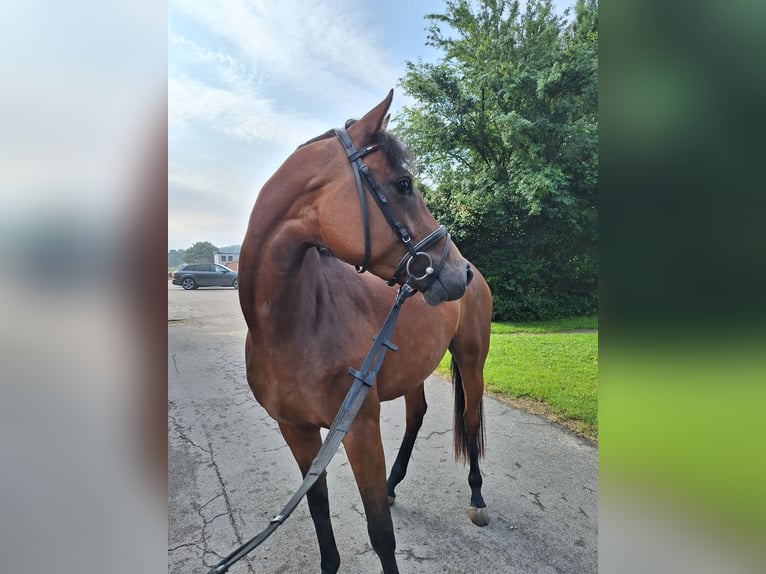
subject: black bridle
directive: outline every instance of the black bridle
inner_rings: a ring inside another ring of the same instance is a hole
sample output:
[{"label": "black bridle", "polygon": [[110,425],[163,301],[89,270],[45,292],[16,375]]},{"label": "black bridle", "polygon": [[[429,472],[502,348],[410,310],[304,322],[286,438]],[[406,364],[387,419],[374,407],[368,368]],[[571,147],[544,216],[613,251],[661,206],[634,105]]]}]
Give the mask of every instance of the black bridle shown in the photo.
[{"label": "black bridle", "polygon": [[[342,145],[352,166],[359,198],[364,229],[365,252],[362,266],[355,266],[359,273],[365,272],[369,263],[371,245],[369,221],[365,189],[366,186],[387,222],[407,250],[407,252],[396,267],[393,275],[387,282],[391,286],[398,282],[405,272],[416,281],[426,281],[418,287],[420,291],[426,291],[439,273],[444,263],[450,245],[450,235],[442,224],[417,244],[413,245],[411,236],[406,228],[396,217],[379,185],[362,158],[380,148],[376,143],[360,150],[356,149],[345,128],[336,128],[334,132]],[[440,258],[435,268],[432,258],[425,250],[446,235],[445,244]],[[419,275],[414,274],[415,262],[422,263],[423,274]]]}]

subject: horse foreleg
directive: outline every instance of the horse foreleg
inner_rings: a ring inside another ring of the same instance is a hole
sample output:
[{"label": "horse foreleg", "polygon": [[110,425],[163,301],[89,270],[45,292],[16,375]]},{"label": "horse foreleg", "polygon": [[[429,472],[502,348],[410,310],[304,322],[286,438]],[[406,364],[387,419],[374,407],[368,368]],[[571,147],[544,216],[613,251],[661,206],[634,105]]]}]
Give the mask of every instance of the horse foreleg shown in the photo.
[{"label": "horse foreleg", "polygon": [[413,448],[427,409],[423,382],[405,395],[406,413],[406,430],[400,448],[387,481],[387,492],[389,504],[393,504],[396,497],[395,488],[405,477]]},{"label": "horse foreleg", "polygon": [[352,467],[365,511],[370,541],[381,562],[384,574],[399,574],[395,558],[396,544],[390,510],[386,494],[386,477],[385,460],[380,431],[379,413],[380,407],[372,394],[367,397],[367,401],[344,440],[345,450]]},{"label": "horse foreleg", "polygon": [[[326,476],[324,471],[306,495],[310,512],[315,528],[320,549],[321,569],[321,574],[334,574],[338,571],[340,564],[340,558],[337,548],[331,523]],[[322,443],[319,429],[314,427],[305,427],[279,423],[279,427],[299,466],[302,474],[305,477]]]}]

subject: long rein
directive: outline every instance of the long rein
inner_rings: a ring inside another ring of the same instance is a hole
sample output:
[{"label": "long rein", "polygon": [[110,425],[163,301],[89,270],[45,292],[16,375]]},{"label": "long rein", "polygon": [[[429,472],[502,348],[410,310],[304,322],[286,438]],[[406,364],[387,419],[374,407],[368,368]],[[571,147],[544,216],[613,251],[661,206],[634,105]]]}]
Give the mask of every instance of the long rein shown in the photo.
[{"label": "long rein", "polygon": [[[407,273],[406,279],[399,289],[392,307],[388,314],[359,370],[348,367],[354,380],[330,428],[328,433],[300,487],[280,512],[273,517],[265,529],[230,554],[210,570],[208,574],[219,574],[227,572],[229,568],[261,544],[287,519],[328,466],[355,418],[369,390],[373,386],[387,350],[396,351],[397,347],[390,341],[402,304],[418,290],[414,286],[415,282],[425,280],[425,285],[419,289],[425,291],[438,276],[449,248],[450,236],[445,227],[440,226],[414,246],[405,227],[396,218],[379,186],[363,161],[364,156],[377,150],[379,146],[375,145],[357,151],[345,129],[339,128],[334,131],[343,146],[352,166],[358,190],[365,230],[365,254],[363,264],[356,270],[362,272],[366,269],[370,252],[370,239],[365,187],[367,188],[385,218],[408,251],[397,267],[388,285],[393,285],[403,273]],[[440,258],[434,270],[432,259],[425,250],[446,235],[445,244]],[[422,258],[426,270],[420,277],[410,272],[412,262]]]},{"label": "long rein", "polygon": [[349,367],[349,372],[355,379],[344,400],[333,422],[325,439],[300,487],[280,512],[272,518],[268,526],[262,531],[230,554],[209,571],[209,574],[218,574],[227,572],[229,568],[265,541],[291,514],[304,496],[308,492],[328,466],[361,407],[368,392],[374,383],[379,369],[388,350],[396,351],[398,347],[390,341],[402,304],[417,291],[410,285],[414,277],[410,274],[398,291],[394,303],[376,337],[359,371]]}]

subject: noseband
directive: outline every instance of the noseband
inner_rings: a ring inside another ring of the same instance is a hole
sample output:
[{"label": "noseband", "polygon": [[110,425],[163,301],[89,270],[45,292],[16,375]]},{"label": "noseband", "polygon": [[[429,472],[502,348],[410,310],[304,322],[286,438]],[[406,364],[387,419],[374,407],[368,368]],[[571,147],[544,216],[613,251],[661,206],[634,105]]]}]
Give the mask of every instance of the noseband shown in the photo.
[{"label": "noseband", "polygon": [[[420,291],[426,291],[440,272],[449,249],[450,235],[444,225],[441,225],[417,244],[413,245],[411,237],[406,228],[396,217],[379,185],[362,158],[380,148],[376,144],[357,150],[345,128],[336,128],[334,132],[344,148],[353,169],[360,203],[364,228],[365,250],[362,266],[355,266],[358,273],[366,272],[370,256],[370,230],[365,188],[369,189],[370,193],[389,225],[408,251],[396,267],[393,276],[387,281],[390,286],[394,285],[405,272],[416,281],[426,280],[425,285],[420,287]],[[445,244],[435,269],[431,257],[425,250],[446,235]],[[414,266],[422,263],[423,273],[416,276]]]}]

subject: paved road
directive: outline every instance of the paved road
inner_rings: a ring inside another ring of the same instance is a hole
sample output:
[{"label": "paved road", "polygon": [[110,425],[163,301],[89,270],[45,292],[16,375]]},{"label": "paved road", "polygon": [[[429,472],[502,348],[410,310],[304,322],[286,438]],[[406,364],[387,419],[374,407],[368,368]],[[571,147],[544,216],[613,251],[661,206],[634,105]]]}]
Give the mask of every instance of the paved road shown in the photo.
[{"label": "paved road", "polygon": [[[452,398],[450,384],[434,375],[425,383],[429,409],[413,454],[408,476],[399,486],[392,512],[397,540],[397,557],[401,573],[594,573],[597,569],[597,452],[594,446],[544,419],[486,397],[487,452],[482,467],[490,524],[482,529],[471,524],[466,514],[470,495],[465,466],[455,463],[452,453]],[[243,345],[245,328],[234,289],[202,289],[187,292],[168,284],[168,361],[169,573],[175,574],[205,573],[211,565],[266,526],[300,484],[300,473],[274,422],[254,400],[245,382]],[[340,573],[380,573],[381,567],[368,541],[361,501],[342,447],[328,468],[331,512],[342,562]],[[319,571],[318,548],[305,500],[282,526],[246,560],[232,568],[231,573],[302,573]],[[404,402],[400,399],[382,405],[383,439],[389,468],[395,457],[404,429]]]}]

